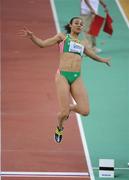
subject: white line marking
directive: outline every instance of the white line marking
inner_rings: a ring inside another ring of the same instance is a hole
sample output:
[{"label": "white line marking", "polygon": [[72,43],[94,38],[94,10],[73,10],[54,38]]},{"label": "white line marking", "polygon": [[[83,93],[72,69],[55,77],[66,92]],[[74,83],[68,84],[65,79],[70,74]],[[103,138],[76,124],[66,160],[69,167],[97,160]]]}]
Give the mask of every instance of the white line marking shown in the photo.
[{"label": "white line marking", "polygon": [[76,114],[77,118],[77,120],[80,132],[81,137],[84,150],[85,156],[89,171],[91,179],[91,180],[95,180],[94,174],[93,171],[91,162],[89,153],[87,145],[86,138],[84,132],[84,130],[82,124],[81,118],[79,114]]},{"label": "white line marking", "polygon": [[[87,145],[86,140],[86,136],[85,138],[84,132],[81,121],[81,118],[79,114],[76,114],[77,120],[79,127],[81,138],[82,142],[85,155],[86,160],[90,174],[91,180],[95,180],[95,178],[93,172],[90,158]],[[54,0],[50,0],[52,10],[53,14],[56,27],[57,32],[60,32],[59,22],[57,16],[56,10],[54,2]]]},{"label": "white line marking", "polygon": [[70,178],[75,177],[84,177],[89,176],[89,173],[81,172],[18,172],[6,171],[2,171],[1,174],[2,177],[8,176],[9,177],[72,177]]},{"label": "white line marking", "polygon": [[53,15],[56,28],[56,30],[59,34],[60,31],[60,28],[58,19],[56,11],[56,9],[55,5],[54,0],[50,0],[50,2],[52,10]]},{"label": "white line marking", "polygon": [[118,6],[121,13],[129,29],[129,22],[127,18],[121,5],[119,1],[120,0],[115,0],[117,5]]}]

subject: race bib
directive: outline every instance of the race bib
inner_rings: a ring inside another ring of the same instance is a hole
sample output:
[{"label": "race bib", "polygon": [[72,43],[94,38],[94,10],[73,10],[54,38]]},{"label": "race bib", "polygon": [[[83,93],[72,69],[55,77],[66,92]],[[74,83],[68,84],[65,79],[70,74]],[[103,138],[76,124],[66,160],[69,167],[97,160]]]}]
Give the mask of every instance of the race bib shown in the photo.
[{"label": "race bib", "polygon": [[71,41],[70,40],[69,52],[74,52],[78,53],[82,55],[83,53],[84,48],[81,44]]}]

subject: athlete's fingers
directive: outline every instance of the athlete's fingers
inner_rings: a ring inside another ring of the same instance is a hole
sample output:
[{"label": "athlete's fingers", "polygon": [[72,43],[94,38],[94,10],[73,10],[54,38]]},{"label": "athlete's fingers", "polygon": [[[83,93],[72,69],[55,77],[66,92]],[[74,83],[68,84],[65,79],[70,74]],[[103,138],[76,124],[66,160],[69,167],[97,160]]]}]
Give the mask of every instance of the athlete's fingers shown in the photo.
[{"label": "athlete's fingers", "polygon": [[33,32],[29,30],[25,25],[23,29],[23,30],[29,34],[32,34]]},{"label": "athlete's fingers", "polygon": [[106,66],[107,64],[110,68],[111,64],[111,61],[109,59],[106,63]]},{"label": "athlete's fingers", "polygon": [[21,36],[25,36],[23,37],[27,36],[27,32],[24,30],[20,30],[17,34],[17,35]]}]

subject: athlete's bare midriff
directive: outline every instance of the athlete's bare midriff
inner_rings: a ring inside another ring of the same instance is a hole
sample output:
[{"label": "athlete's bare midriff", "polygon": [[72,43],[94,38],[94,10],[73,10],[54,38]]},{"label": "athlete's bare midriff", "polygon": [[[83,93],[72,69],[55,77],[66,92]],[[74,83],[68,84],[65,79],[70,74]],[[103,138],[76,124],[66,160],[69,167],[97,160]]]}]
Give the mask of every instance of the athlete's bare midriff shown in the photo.
[{"label": "athlete's bare midriff", "polygon": [[81,59],[82,59],[80,55],[72,53],[62,53],[60,54],[60,58],[59,69],[61,70],[75,72],[80,72],[81,68]]}]

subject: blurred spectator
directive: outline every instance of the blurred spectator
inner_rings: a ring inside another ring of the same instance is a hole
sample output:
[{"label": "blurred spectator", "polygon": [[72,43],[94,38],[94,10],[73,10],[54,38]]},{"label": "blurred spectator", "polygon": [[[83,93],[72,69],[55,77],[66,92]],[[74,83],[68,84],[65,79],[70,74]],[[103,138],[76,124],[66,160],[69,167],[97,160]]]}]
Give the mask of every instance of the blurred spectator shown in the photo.
[{"label": "blurred spectator", "polygon": [[107,13],[108,11],[107,7],[104,1],[102,0],[81,0],[81,16],[83,20],[84,25],[83,32],[84,38],[85,38],[89,41],[90,47],[95,53],[98,53],[102,51],[102,50],[96,47],[96,37],[88,34],[87,32],[88,32],[90,25],[94,17],[98,12],[99,4],[101,4],[105,12]]}]

